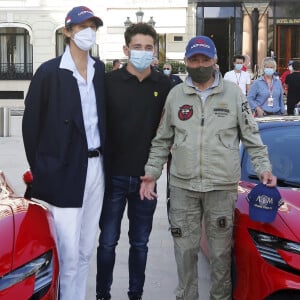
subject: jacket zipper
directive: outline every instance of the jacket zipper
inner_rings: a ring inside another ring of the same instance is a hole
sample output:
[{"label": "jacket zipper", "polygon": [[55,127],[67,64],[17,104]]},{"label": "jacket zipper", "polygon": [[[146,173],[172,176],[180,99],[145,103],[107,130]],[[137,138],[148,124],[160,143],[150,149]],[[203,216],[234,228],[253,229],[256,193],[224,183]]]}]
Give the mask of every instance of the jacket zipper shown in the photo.
[{"label": "jacket zipper", "polygon": [[201,107],[201,129],[200,127],[201,133],[200,150],[200,167],[199,165],[200,171],[200,177],[201,181],[203,177],[203,172],[202,168],[203,164],[202,162],[203,158],[203,153],[202,155],[203,149],[203,139],[204,123],[204,106],[201,98],[200,102],[201,101],[200,103]]}]

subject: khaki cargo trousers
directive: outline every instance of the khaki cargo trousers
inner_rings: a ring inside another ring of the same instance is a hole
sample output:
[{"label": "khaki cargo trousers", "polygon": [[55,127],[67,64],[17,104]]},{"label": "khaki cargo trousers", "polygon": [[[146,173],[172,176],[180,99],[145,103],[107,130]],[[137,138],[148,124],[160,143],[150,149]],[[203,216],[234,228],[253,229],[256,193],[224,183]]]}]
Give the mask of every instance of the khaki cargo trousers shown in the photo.
[{"label": "khaki cargo trousers", "polygon": [[170,186],[170,199],[169,216],[174,244],[175,259],[177,264],[178,284],[176,291],[176,300],[199,300],[198,283],[198,253],[200,249],[200,242],[202,230],[202,224],[204,224],[209,252],[209,259],[211,267],[211,279],[210,300],[232,300],[231,271],[231,255],[234,209],[237,196],[237,190],[223,191],[197,192]]}]

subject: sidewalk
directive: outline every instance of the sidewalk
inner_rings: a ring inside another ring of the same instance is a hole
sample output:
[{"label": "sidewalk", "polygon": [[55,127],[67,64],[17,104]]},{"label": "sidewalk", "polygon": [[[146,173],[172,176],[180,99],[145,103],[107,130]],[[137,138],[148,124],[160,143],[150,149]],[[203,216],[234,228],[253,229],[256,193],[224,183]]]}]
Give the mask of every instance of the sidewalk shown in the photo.
[{"label": "sidewalk", "polygon": [[[176,267],[173,250],[173,243],[171,235],[168,229],[168,222],[166,214],[165,194],[166,186],[166,177],[164,173],[158,182],[158,193],[160,197],[158,203],[154,218],[152,233],[150,237],[146,277],[143,300],[171,300],[176,298],[174,292],[177,282],[177,278]],[[21,135],[21,116],[11,116],[11,137],[0,137],[0,168],[5,174],[17,193],[22,195],[25,189],[22,179],[23,172],[28,168]],[[117,249],[116,263],[114,273],[114,281],[112,287],[112,300],[127,300],[128,278],[128,268],[127,264],[128,254],[128,227],[127,216],[125,212],[123,220],[121,237]],[[205,257],[200,253],[199,258],[199,286],[200,300],[208,300],[209,280],[209,266]],[[90,272],[88,281],[86,300],[95,300],[96,253],[96,240],[95,243],[95,250],[92,258]]]}]

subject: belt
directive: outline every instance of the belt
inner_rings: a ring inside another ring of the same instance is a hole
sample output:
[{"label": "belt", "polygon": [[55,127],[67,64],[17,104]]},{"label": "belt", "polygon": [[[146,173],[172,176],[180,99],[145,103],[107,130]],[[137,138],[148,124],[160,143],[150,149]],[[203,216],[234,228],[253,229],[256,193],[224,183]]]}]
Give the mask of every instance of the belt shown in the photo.
[{"label": "belt", "polygon": [[92,150],[88,150],[88,158],[100,157],[98,156],[102,155],[102,148],[100,147]]}]

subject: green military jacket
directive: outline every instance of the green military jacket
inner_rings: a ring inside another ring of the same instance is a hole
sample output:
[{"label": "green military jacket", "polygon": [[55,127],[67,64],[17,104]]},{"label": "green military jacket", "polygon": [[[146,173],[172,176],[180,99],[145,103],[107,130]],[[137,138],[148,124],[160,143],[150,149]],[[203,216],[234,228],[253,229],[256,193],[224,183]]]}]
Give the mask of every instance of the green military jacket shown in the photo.
[{"label": "green military jacket", "polygon": [[156,136],[152,141],[152,145],[147,163],[145,167],[145,173],[153,176],[158,179],[170,151],[172,152],[172,160],[170,170],[170,184],[178,187],[201,192],[216,190],[228,190],[236,188],[240,177],[240,157],[239,144],[243,142],[251,157],[255,170],[260,178],[263,171],[272,171],[266,147],[262,142],[256,121],[253,117],[246,98],[239,87],[231,82],[223,80],[221,76],[218,85],[212,89],[212,93],[207,98],[204,105],[193,87],[187,85],[186,81],[174,87],[168,95],[161,120]]}]

